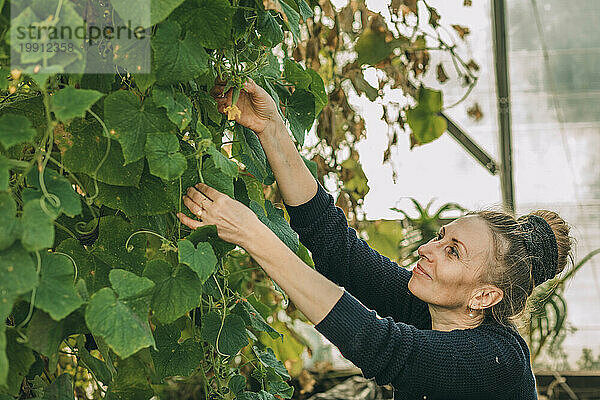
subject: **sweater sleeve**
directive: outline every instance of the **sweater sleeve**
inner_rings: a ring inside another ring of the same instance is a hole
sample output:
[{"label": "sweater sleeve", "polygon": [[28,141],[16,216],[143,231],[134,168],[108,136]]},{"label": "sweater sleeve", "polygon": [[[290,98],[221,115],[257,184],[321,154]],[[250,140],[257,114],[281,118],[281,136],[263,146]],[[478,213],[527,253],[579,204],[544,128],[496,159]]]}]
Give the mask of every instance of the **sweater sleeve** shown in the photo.
[{"label": "sweater sleeve", "polygon": [[330,312],[315,328],[337,346],[343,356],[359,367],[367,378],[374,378],[379,385],[392,384],[398,392],[407,396],[401,398],[436,399],[459,399],[502,398],[519,384],[526,371],[524,351],[510,334],[502,334],[486,327],[446,332],[431,330],[420,330],[411,325],[395,322],[390,318],[380,318],[372,311],[368,310],[346,291]]},{"label": "sweater sleeve", "polygon": [[301,242],[310,250],[317,270],[329,279],[345,288],[369,308],[375,310],[380,316],[390,316],[396,321],[408,323],[424,329],[431,328],[431,320],[427,304],[414,296],[407,288],[412,273],[371,248],[366,242],[358,237],[356,231],[348,225],[347,220],[341,208],[334,205],[333,197],[327,192],[317,180],[318,188],[316,195],[306,203],[296,206],[285,205],[290,217],[290,225],[298,234]]}]

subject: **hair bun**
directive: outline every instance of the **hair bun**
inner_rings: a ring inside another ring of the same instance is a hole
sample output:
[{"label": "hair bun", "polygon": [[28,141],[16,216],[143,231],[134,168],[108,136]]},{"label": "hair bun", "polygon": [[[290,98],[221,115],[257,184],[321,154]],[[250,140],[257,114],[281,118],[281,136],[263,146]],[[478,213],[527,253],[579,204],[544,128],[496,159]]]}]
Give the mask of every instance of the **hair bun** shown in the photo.
[{"label": "hair bun", "polygon": [[531,259],[533,280],[534,280],[534,287],[555,276],[558,265],[558,248],[556,238],[554,233],[547,221],[543,218],[534,214],[530,214],[525,217],[525,221],[521,223],[521,229],[525,235],[524,240],[527,251]]}]

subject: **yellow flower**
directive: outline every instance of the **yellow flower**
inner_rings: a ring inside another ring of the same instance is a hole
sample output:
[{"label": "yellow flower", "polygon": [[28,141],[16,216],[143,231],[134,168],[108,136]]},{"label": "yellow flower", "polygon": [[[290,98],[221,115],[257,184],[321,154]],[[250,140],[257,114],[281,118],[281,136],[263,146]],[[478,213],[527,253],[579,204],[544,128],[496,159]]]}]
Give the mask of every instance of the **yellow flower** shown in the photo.
[{"label": "yellow flower", "polygon": [[228,118],[228,120],[234,120],[240,117],[241,115],[241,110],[236,106],[238,105],[234,105],[226,107],[224,111],[227,112]]}]

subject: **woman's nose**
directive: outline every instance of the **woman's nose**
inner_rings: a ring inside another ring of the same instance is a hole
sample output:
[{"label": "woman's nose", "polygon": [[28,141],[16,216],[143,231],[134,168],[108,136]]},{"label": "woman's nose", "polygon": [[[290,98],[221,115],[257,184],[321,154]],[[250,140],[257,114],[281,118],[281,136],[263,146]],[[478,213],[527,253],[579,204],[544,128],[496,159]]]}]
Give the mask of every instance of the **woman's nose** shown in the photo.
[{"label": "woman's nose", "polygon": [[418,251],[417,251],[419,256],[428,260],[429,261],[430,261],[426,254],[427,253],[429,253],[428,249],[427,244],[422,244],[424,245],[419,246]]}]

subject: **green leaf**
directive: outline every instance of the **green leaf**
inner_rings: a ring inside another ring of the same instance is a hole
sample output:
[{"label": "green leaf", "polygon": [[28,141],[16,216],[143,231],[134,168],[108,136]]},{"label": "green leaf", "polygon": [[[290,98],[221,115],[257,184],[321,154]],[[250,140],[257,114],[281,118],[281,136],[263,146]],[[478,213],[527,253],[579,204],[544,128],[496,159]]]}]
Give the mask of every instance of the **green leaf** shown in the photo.
[{"label": "green leaf", "polygon": [[112,374],[105,362],[95,357],[86,349],[85,344],[85,335],[79,335],[77,342],[78,355],[80,360],[89,371],[92,372],[97,379],[106,385],[108,385],[112,380]]},{"label": "green leaf", "polygon": [[87,110],[102,97],[104,96],[104,94],[94,90],[76,89],[70,86],[56,92],[51,98],[51,109],[59,120],[67,121],[76,117],[84,117]]},{"label": "green leaf", "polygon": [[263,390],[259,391],[261,392],[252,392],[246,391],[240,394],[236,397],[236,400],[276,400],[276,398],[270,393],[266,392]]},{"label": "green leaf", "polygon": [[447,123],[445,119],[433,113],[427,111],[417,106],[416,108],[407,110],[406,114],[408,123],[418,143],[423,144],[431,142],[440,137],[447,130]]},{"label": "green leaf", "polygon": [[192,113],[193,107],[190,99],[184,94],[167,87],[154,86],[152,93],[152,98],[157,105],[166,109],[168,118],[181,130],[185,129],[188,126],[192,119]]},{"label": "green leaf", "polygon": [[[71,182],[54,170],[47,168],[44,171],[44,182],[48,193],[55,195],[60,201],[60,205],[57,209],[48,201],[46,201],[47,208],[53,212],[55,218],[62,212],[71,218],[82,213],[81,203],[81,196],[75,192]],[[27,176],[27,183],[37,189],[37,193],[32,193],[36,196],[28,199],[38,198],[39,199],[42,195],[40,184],[38,169],[33,169]]]},{"label": "green leaf", "polygon": [[157,31],[152,40],[152,47],[154,51],[155,68],[157,80],[159,84],[167,84],[190,80],[196,77],[205,71],[208,67],[208,56],[201,43],[201,34],[195,30],[188,30],[183,40],[180,39],[181,33],[181,27],[177,22],[171,21],[167,21],[158,25]]},{"label": "green leaf", "polygon": [[172,180],[181,176],[187,166],[187,162],[184,156],[179,151],[179,140],[175,135],[171,134],[148,134],[145,149],[150,171],[154,175],[166,180]]},{"label": "green leaf", "polygon": [[116,292],[120,300],[125,300],[147,296],[149,291],[155,287],[154,283],[149,279],[145,277],[141,277],[128,271],[121,269],[113,269],[109,274],[109,279],[115,292]]},{"label": "green leaf", "polygon": [[154,71],[149,72],[151,73],[145,74],[135,74],[137,73],[132,74],[134,78],[134,81],[138,88],[144,93],[146,92],[148,88],[152,86],[156,81],[156,75]]},{"label": "green leaf", "polygon": [[314,178],[317,179],[317,166],[316,162],[307,159],[303,156],[301,156],[305,164],[311,173]]},{"label": "green leaf", "polygon": [[170,323],[182,316],[187,312],[199,305],[202,294],[202,283],[196,274],[188,267],[184,265],[174,268],[168,263],[162,260],[153,260],[148,263],[144,272],[144,276],[152,280],[155,284],[151,304],[154,315],[161,323]]},{"label": "green leaf", "polygon": [[232,377],[231,377],[228,383],[228,387],[236,396],[244,391],[246,384],[246,378],[242,375],[237,374]]},{"label": "green leaf", "polygon": [[[101,336],[115,353],[122,358],[127,358],[141,349],[155,345],[151,330],[148,324],[147,317],[150,302],[148,296],[134,297],[127,299],[121,299],[111,288],[102,288],[92,296],[86,309],[85,317],[86,323],[92,334]],[[115,277],[116,282],[120,289],[127,294],[134,293],[140,289],[129,286],[134,282],[124,282],[120,283]]]},{"label": "green leaf", "polygon": [[286,379],[290,379],[290,375],[282,362],[277,359],[272,349],[268,348],[264,351],[255,351],[256,355],[263,365],[274,368],[275,372],[283,378]]},{"label": "green leaf", "polygon": [[272,14],[269,10],[264,11],[262,10],[258,10],[259,16],[257,27],[257,30],[261,35],[260,39],[262,43],[271,48],[282,42],[284,38],[284,35],[280,25]]},{"label": "green leaf", "polygon": [[[143,215],[154,215],[163,214],[176,209],[176,203],[168,191],[168,186],[159,178],[152,175],[145,171],[142,176],[138,187],[127,187],[116,186],[98,183],[99,189],[99,193],[96,202],[107,206],[111,208],[121,210],[129,217],[133,217]],[[87,190],[92,192],[93,186],[91,180],[81,179]]]},{"label": "green leaf", "polygon": [[107,216],[101,218],[99,226],[99,235],[91,250],[92,254],[114,268],[123,269],[141,276],[145,266],[146,239],[142,235],[137,235],[129,241],[129,245],[134,248],[129,252],[126,247],[127,240],[134,230],[134,228],[131,224],[119,217],[115,216]]},{"label": "green leaf", "polygon": [[263,331],[268,333],[270,337],[274,339],[282,337],[282,335],[269,325],[258,312],[248,301],[242,301],[237,303],[233,309],[232,312],[240,316],[244,321],[247,326],[250,326],[258,331]]},{"label": "green leaf", "polygon": [[[75,119],[69,126],[68,130],[62,130],[59,135],[55,132],[55,138],[61,151],[63,164],[72,172],[81,172],[91,176],[95,173],[106,153],[108,138],[104,137],[103,129],[97,120]],[[142,160],[125,165],[122,149],[118,141],[111,139],[108,156],[98,171],[96,178],[101,182],[112,185],[123,186],[138,186],[144,165]]]},{"label": "green leaf", "polygon": [[198,228],[189,234],[186,239],[191,242],[195,244],[202,242],[209,242],[217,258],[221,258],[225,256],[228,252],[232,250],[236,247],[235,245],[225,241],[218,237],[217,229],[215,225],[207,225]]},{"label": "green leaf", "polygon": [[36,310],[27,326],[28,345],[34,350],[48,358],[48,365],[49,371],[53,373],[57,369],[58,353],[62,341],[70,335],[81,331],[87,329],[83,320],[83,315],[77,312],[73,313],[63,320],[57,322],[46,313],[40,310]]},{"label": "green leaf", "polygon": [[214,272],[218,261],[210,244],[206,242],[198,243],[197,248],[188,240],[183,239],[178,242],[178,246],[179,262],[189,266],[198,276],[203,284]]},{"label": "green leaf", "polygon": [[315,116],[317,116],[328,102],[328,96],[325,89],[323,80],[319,74],[314,70],[310,68],[306,70],[311,77],[311,83],[309,87],[309,91],[313,94],[315,101]]},{"label": "green leaf", "polygon": [[0,144],[6,149],[7,149],[17,144],[29,142],[36,136],[36,132],[32,127],[30,120],[26,116],[11,114],[6,114],[1,116],[0,117]]},{"label": "green leaf", "polygon": [[220,170],[224,175],[234,178],[237,178],[238,174],[238,165],[233,161],[229,159],[218,150],[214,147],[210,147],[207,152],[210,154],[214,164],[216,168]]},{"label": "green leaf", "polygon": [[3,221],[0,225],[0,251],[5,249],[11,246],[16,238],[14,233],[16,229],[18,221],[16,217],[16,211],[17,209],[16,204],[12,197],[9,193],[0,193],[0,221]]},{"label": "green leaf", "polygon": [[224,48],[229,46],[230,40],[230,34],[232,27],[233,16],[235,9],[232,8],[228,0],[199,0],[193,14],[194,18],[194,29],[197,33],[199,42],[205,47],[210,48]]},{"label": "green leaf", "polygon": [[4,191],[8,190],[9,186],[10,172],[10,165],[8,159],[3,156],[0,153],[0,191]]},{"label": "green leaf", "polygon": [[290,99],[286,108],[286,117],[290,124],[290,129],[296,140],[300,145],[303,145],[306,131],[312,127],[315,119],[315,97],[309,92],[298,88],[290,97]]},{"label": "green leaf", "polygon": [[313,18],[314,14],[311,8],[306,2],[305,0],[296,0],[296,4],[297,3],[299,8],[300,14],[305,22],[309,18]]},{"label": "green leaf", "polygon": [[74,394],[73,385],[71,380],[71,376],[67,373],[63,373],[55,379],[49,387],[44,390],[44,397],[40,400],[74,400]]},{"label": "green leaf", "polygon": [[70,238],[62,241],[56,250],[69,255],[76,261],[78,270],[78,276],[84,279],[87,288],[92,294],[101,288],[109,286],[108,274],[111,270],[111,266],[107,264],[84,248],[76,239]]},{"label": "green leaf", "polygon": [[47,312],[54,320],[58,321],[64,318],[83,304],[82,300],[75,290],[73,279],[74,279],[74,267],[70,260],[63,255],[52,253],[41,253],[41,263],[40,282],[36,293],[35,306]]},{"label": "green leaf", "polygon": [[[3,381],[0,376],[0,386],[4,386],[8,389],[8,393],[14,396],[18,395],[23,381],[35,359],[32,351],[23,344],[17,342],[18,335],[14,328],[8,328],[6,331],[6,354],[8,362],[8,368],[5,369],[0,360],[0,367],[3,367],[1,371],[6,374],[6,380]],[[4,353],[2,346],[4,339],[4,323],[0,334],[0,350]]]},{"label": "green leaf", "polygon": [[275,180],[274,176],[261,144],[255,133],[248,129],[238,124],[234,127],[235,139],[234,137],[233,150],[234,154],[238,154],[238,158],[246,167],[248,171],[258,180],[267,185],[273,184]]},{"label": "green leaf", "polygon": [[223,322],[219,315],[215,312],[211,312],[203,315],[201,333],[202,338],[216,346],[217,342],[217,337],[219,337],[218,346],[219,351],[228,355],[235,355],[240,350],[248,344],[248,339],[246,335],[246,331],[244,321],[240,316],[233,314],[227,315]]},{"label": "green leaf", "polygon": [[274,207],[269,200],[265,200],[265,208],[255,201],[251,200],[249,208],[251,208],[262,222],[270,229],[295,253],[298,251],[298,242],[299,244],[298,236],[291,228],[285,219],[283,210]]},{"label": "green leaf", "polygon": [[147,400],[154,396],[154,391],[150,385],[148,378],[149,372],[147,366],[147,361],[144,360],[143,356],[149,356],[149,352],[143,350],[138,353],[130,357],[118,361],[118,372],[109,388],[105,398],[107,400]]},{"label": "green leaf", "polygon": [[204,179],[204,183],[210,186],[219,191],[228,195],[233,198],[234,194],[233,178],[222,173],[220,169],[215,165],[215,159],[211,157],[203,161],[202,166],[202,175]]},{"label": "green leaf", "polygon": [[24,248],[29,251],[37,251],[52,247],[54,243],[54,231],[53,218],[44,211],[41,207],[40,199],[33,199],[25,203],[21,220],[22,231],[21,236],[21,241]]},{"label": "green leaf", "polygon": [[443,105],[442,96],[442,92],[440,91],[429,89],[423,86],[420,86],[418,94],[418,108],[420,108],[427,112],[436,113],[441,111]]},{"label": "green leaf", "polygon": [[[28,253],[18,244],[13,244],[13,246],[5,250],[0,252],[0,321],[4,321],[9,315],[12,310],[13,304],[17,297],[30,291],[37,285],[38,279],[34,264]],[[6,343],[5,329],[6,325],[3,322],[0,326],[0,386],[5,386],[7,382],[9,360],[6,354]]]},{"label": "green leaf", "polygon": [[296,44],[301,40],[300,31],[300,15],[290,6],[282,0],[278,0],[278,1],[284,12],[287,17],[287,21],[286,23],[293,36],[294,42]]},{"label": "green leaf", "polygon": [[158,351],[150,350],[155,365],[157,377],[163,382],[165,377],[176,376],[187,376],[191,375],[201,362],[203,355],[202,346],[191,338],[189,338],[180,344],[179,341],[181,334],[180,330],[174,324],[159,326],[154,332],[156,344]]},{"label": "green leaf", "polygon": [[358,55],[357,63],[360,65],[365,64],[374,65],[386,58],[390,55],[393,49],[393,45],[385,40],[385,34],[381,32],[367,29],[360,36],[355,46],[355,49]]},{"label": "green leaf", "polygon": [[284,61],[284,74],[286,81],[295,85],[296,89],[307,89],[311,83],[313,78],[301,65],[292,59],[286,58]]},{"label": "green leaf", "polygon": [[114,92],[107,96],[104,102],[105,118],[105,122],[113,138],[121,143],[125,164],[127,164],[137,161],[143,157],[146,141],[147,134],[152,133],[176,133],[176,128],[168,119],[164,110],[157,108],[150,98],[146,98],[142,105],[138,98],[132,92],[122,90]]},{"label": "green leaf", "polygon": [[[175,9],[185,1],[183,0],[151,0],[149,4],[147,0],[114,0],[110,3],[125,20],[126,17],[135,18],[136,14],[140,13],[141,8],[144,12],[139,16],[144,18],[135,19],[135,26],[139,25],[145,28],[158,23],[167,18],[173,11]],[[148,11],[150,11],[149,20],[145,18]]]}]

